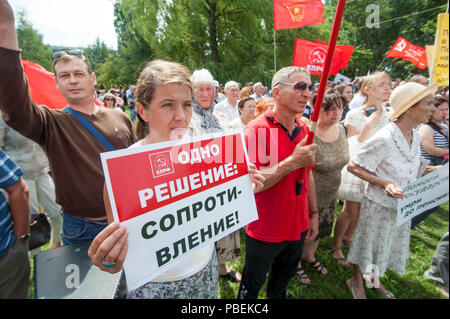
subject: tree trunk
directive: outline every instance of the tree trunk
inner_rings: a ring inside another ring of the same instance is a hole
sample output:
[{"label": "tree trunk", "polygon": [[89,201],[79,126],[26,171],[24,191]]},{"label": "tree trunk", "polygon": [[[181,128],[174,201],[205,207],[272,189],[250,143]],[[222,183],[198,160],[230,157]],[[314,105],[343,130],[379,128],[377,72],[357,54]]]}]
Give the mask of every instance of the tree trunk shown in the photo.
[{"label": "tree trunk", "polygon": [[212,56],[212,61],[217,63],[220,62],[217,39],[216,20],[216,0],[212,0],[209,4],[210,4],[209,15],[209,31],[210,44]]}]

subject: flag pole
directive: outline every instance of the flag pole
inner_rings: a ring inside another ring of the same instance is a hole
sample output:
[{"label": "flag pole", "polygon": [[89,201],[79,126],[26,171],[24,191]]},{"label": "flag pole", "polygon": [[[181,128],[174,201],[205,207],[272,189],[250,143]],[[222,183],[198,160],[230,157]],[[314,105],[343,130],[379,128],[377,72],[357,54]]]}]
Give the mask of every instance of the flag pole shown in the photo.
[{"label": "flag pole", "polygon": [[276,58],[276,32],[274,28],[273,32],[274,44],[274,73],[278,72],[277,71]]},{"label": "flag pole", "polygon": [[346,0],[338,0],[335,16],[331,33],[326,57],[325,61],[324,68],[320,82],[318,93],[312,116],[311,123],[311,128],[308,137],[306,145],[312,144],[317,125],[318,118],[322,104],[327,82],[337,41],[340,27],[345,7]]}]

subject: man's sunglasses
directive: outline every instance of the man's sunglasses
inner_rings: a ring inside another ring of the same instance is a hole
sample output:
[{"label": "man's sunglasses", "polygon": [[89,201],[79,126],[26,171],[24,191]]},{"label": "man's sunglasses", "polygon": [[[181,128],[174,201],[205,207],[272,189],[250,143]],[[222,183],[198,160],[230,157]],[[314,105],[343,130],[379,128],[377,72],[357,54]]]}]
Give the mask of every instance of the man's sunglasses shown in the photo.
[{"label": "man's sunglasses", "polygon": [[65,50],[54,52],[51,56],[53,61],[61,57],[64,53],[74,56],[83,56],[85,55],[83,50],[79,49],[73,49],[69,50]]},{"label": "man's sunglasses", "polygon": [[295,91],[300,92],[302,92],[306,90],[307,88],[310,92],[314,92],[315,86],[314,84],[309,84],[309,85],[306,83],[301,81],[299,82],[294,83],[284,82],[279,82],[275,85],[276,87],[279,83],[280,84],[292,85]]}]

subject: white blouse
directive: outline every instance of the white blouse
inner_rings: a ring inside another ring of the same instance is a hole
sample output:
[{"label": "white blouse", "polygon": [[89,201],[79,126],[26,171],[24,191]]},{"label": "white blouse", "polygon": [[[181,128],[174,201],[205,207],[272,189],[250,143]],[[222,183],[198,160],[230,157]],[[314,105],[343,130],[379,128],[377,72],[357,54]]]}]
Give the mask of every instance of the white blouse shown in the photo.
[{"label": "white blouse", "polygon": [[[408,144],[404,136],[396,124],[389,123],[362,144],[358,154],[351,160],[356,164],[364,168],[370,172],[381,178],[395,182],[399,187],[403,189],[410,183],[416,180],[421,173],[420,144],[420,136],[416,130],[413,130],[411,148]],[[396,210],[397,208],[397,200],[386,195],[384,189],[369,182],[366,195],[369,199],[385,207]]]},{"label": "white blouse", "polygon": [[[362,108],[359,108],[351,110],[347,113],[344,123],[345,126],[350,125],[354,126],[356,129],[358,134],[360,133],[366,123],[366,117]],[[390,123],[390,121],[387,117],[387,112],[384,106],[382,109],[383,110],[379,121],[372,129],[369,136],[373,136],[376,132],[386,125]]]}]

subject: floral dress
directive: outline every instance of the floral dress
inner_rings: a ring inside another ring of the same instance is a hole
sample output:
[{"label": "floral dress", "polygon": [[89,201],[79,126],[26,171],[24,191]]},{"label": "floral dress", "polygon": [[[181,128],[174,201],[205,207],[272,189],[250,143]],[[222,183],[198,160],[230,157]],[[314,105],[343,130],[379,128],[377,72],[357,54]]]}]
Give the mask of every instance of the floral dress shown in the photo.
[{"label": "floral dress", "polygon": [[[397,214],[397,199],[386,196],[384,189],[373,184],[369,184],[360,209],[360,215],[347,259],[353,264],[358,265],[362,273],[369,275],[376,270],[381,278],[388,267],[401,275],[405,272],[406,262],[408,258],[410,235],[410,220],[397,228],[396,222]],[[353,162],[379,177],[397,183],[402,189],[417,179],[421,165],[420,154],[420,136],[414,129],[411,148],[408,144],[402,133],[395,123],[390,123],[363,144],[358,154],[353,158]]]},{"label": "floral dress", "polygon": [[[349,172],[347,172],[347,166],[344,166],[342,173],[342,184],[339,191],[339,199],[355,202],[361,202],[367,186],[367,183]],[[362,108],[350,110],[345,119],[344,126],[351,125],[355,127],[358,135],[348,138],[350,158],[352,160],[358,151],[361,144],[358,141],[358,136],[366,124],[366,117]],[[386,125],[390,123],[390,121],[387,117],[387,112],[384,107],[378,123],[371,130],[369,137],[371,137],[382,128]]]}]

